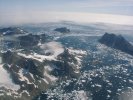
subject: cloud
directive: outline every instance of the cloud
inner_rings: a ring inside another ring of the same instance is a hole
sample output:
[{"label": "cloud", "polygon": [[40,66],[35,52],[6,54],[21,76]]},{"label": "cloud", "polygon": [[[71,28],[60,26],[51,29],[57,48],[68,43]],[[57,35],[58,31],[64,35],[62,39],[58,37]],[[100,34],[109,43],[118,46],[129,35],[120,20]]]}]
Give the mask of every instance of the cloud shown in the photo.
[{"label": "cloud", "polygon": [[92,7],[97,7],[95,8],[100,7],[107,7],[120,6],[126,7],[127,6],[133,6],[133,0],[109,0],[111,1],[107,0],[92,0],[94,1],[90,0],[85,0],[87,1],[84,0],[83,1],[73,2],[69,3],[71,4],[68,3],[69,6],[73,6],[71,5],[76,6],[81,8]]},{"label": "cloud", "polygon": [[70,21],[80,22],[85,23],[89,23],[98,22],[107,23],[118,24],[129,25],[133,25],[133,16],[116,15],[109,14],[105,14],[89,13],[85,13],[69,12],[50,12],[44,11],[40,12],[36,11],[28,12],[25,11],[25,12],[22,13],[22,12],[17,13],[13,12],[9,14],[10,13],[6,14],[0,15],[1,16],[0,19],[1,25],[10,24],[10,25],[17,24],[34,23],[52,22],[55,22],[63,20]]}]

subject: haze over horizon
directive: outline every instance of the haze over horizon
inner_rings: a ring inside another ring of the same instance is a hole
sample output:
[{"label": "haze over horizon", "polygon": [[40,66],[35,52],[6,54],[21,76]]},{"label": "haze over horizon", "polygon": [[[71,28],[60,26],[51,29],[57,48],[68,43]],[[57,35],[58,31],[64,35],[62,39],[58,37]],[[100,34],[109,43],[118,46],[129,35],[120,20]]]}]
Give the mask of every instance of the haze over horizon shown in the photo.
[{"label": "haze over horizon", "polygon": [[128,25],[133,25],[133,0],[113,0],[109,1],[105,0],[62,0],[0,0],[0,25],[14,25],[19,24],[34,23],[53,22],[64,20],[68,21],[72,21],[86,23],[98,22],[107,23],[117,24]]}]

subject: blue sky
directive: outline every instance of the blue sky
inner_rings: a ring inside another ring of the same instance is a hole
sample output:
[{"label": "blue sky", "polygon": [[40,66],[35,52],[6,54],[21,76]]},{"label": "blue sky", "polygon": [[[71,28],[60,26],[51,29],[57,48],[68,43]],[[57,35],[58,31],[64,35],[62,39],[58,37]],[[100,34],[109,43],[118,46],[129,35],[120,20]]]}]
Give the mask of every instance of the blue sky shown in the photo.
[{"label": "blue sky", "polygon": [[[0,21],[3,20],[9,21],[10,23],[11,19],[9,17],[13,18],[13,17],[17,17],[21,16],[21,18],[15,18],[17,19],[15,20],[20,19],[18,20],[22,19],[29,20],[24,17],[25,16],[27,16],[27,18],[32,16],[36,16],[38,19],[42,12],[44,16],[44,12],[49,12],[54,13],[52,12],[75,13],[87,13],[102,14],[119,15],[133,16],[133,0],[0,0]],[[59,16],[55,14],[57,18]],[[39,14],[37,17],[38,11],[40,15]],[[13,20],[14,21],[15,19]],[[4,21],[3,22],[4,24]]]}]

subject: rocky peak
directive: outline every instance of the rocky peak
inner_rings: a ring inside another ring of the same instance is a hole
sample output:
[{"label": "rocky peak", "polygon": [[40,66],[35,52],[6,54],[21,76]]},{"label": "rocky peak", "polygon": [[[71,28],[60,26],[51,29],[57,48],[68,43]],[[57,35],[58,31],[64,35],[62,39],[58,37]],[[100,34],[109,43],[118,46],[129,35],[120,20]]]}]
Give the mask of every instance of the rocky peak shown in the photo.
[{"label": "rocky peak", "polygon": [[122,35],[118,35],[106,33],[100,38],[102,39],[99,39],[99,42],[106,45],[107,46],[112,47],[112,48],[120,50],[129,54],[133,55],[133,45],[131,45]]},{"label": "rocky peak", "polygon": [[57,28],[53,30],[61,33],[69,33],[71,31],[69,29],[65,27],[60,27],[62,28]]}]

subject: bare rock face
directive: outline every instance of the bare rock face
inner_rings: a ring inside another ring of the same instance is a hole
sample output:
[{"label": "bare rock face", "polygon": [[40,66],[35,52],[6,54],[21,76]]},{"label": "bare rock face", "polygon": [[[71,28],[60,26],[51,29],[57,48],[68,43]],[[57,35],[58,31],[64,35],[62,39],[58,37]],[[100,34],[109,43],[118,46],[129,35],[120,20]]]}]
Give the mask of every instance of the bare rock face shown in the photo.
[{"label": "bare rock face", "polygon": [[99,39],[99,42],[106,45],[107,46],[111,47],[115,49],[121,50],[123,52],[127,53],[131,55],[133,55],[133,45],[130,44],[123,36],[119,35],[112,34],[106,33],[101,37],[103,38]]}]

